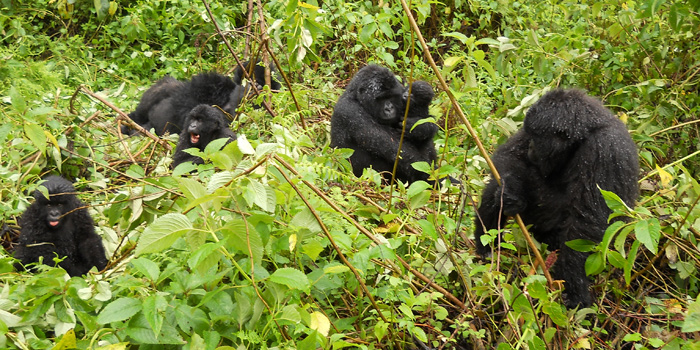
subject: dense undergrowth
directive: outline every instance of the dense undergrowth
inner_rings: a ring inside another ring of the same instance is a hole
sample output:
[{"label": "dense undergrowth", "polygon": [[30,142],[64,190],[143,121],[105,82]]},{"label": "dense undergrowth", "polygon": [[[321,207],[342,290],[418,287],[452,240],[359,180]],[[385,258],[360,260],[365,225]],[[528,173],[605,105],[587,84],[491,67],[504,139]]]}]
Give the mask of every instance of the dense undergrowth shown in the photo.
[{"label": "dense undergrowth", "polygon": [[[248,18],[248,2],[136,1],[0,0],[0,214],[3,222],[0,272],[0,348],[209,349],[424,348],[447,349],[700,349],[699,249],[700,103],[700,1],[540,1],[536,2],[474,1],[425,2],[411,5],[433,58],[472,126],[490,151],[518,128],[527,107],[549,87],[578,86],[599,97],[627,124],[640,152],[642,194],[635,209],[617,208],[633,218],[624,226],[609,230],[605,241],[593,249],[588,269],[594,276],[595,305],[573,311],[564,309],[559,292],[548,288],[517,228],[508,228],[504,247],[492,261],[476,258],[471,234],[474,206],[488,173],[487,165],[444,91],[438,92],[431,110],[441,128],[436,142],[443,171],[461,179],[464,185],[435,191],[424,182],[382,187],[379,175],[370,171],[357,180],[349,170],[346,151],[328,148],[329,119],[334,104],[351,75],[369,61],[388,66],[402,77],[438,83],[398,1],[329,2],[267,1]],[[240,59],[267,52],[276,58],[289,82],[280,93],[268,94],[271,111],[244,106],[232,126],[242,138],[219,151],[205,153],[210,162],[193,175],[171,173],[169,161],[177,136],[168,137],[165,145],[145,137],[123,138],[117,131],[117,110],[132,111],[145,88],[166,73],[180,79],[208,69],[229,74],[236,60],[213,24],[212,17]],[[63,270],[47,267],[35,275],[12,270],[12,252],[19,228],[16,224],[41,176],[57,172],[77,183],[112,260],[106,271],[69,279]]]}]

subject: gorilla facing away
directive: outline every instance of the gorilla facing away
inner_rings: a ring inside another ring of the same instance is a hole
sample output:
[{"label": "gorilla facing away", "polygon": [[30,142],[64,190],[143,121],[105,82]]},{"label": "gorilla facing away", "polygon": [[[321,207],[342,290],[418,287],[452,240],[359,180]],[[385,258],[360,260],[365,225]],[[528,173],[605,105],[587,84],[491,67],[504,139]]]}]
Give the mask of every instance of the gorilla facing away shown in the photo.
[{"label": "gorilla facing away", "polygon": [[[406,106],[404,87],[389,69],[376,65],[369,65],[359,70],[350,82],[336,104],[331,120],[331,147],[354,149],[350,159],[354,174],[359,177],[365,168],[371,167],[384,175],[386,180],[391,177],[385,174],[391,173],[398,152],[401,133],[401,124]],[[396,178],[404,182],[411,182],[419,180],[427,180],[428,175],[411,167],[414,162],[424,161],[430,163],[435,160],[435,150],[432,141],[433,131],[429,138],[419,142],[404,142],[397,168]],[[417,117],[427,117],[427,109],[423,112],[416,112],[412,119],[413,112],[409,111],[409,122]],[[432,128],[426,123],[417,127],[421,129],[415,133],[419,135],[424,128]],[[421,102],[411,103],[411,111],[416,106],[420,107]],[[428,106],[432,98],[432,89],[430,89],[430,96],[427,100]],[[423,96],[419,93],[415,101],[420,101]]]},{"label": "gorilla facing away", "polygon": [[20,221],[21,228],[18,245],[15,252],[15,258],[21,261],[15,264],[15,268],[19,271],[29,264],[39,262],[43,257],[43,264],[54,265],[54,258],[64,258],[58,265],[62,268],[72,277],[86,274],[94,265],[98,271],[106,268],[107,262],[101,237],[95,233],[94,223],[85,206],[76,196],[74,187],[70,182],[59,176],[49,176],[41,186],[45,187],[49,194],[48,200],[38,189],[34,193],[35,202],[22,214]]},{"label": "gorilla facing away", "polygon": [[184,129],[180,134],[179,139],[173,159],[172,167],[174,168],[181,163],[190,161],[196,164],[202,164],[203,160],[199,157],[188,154],[184,150],[191,148],[197,148],[202,152],[211,141],[221,138],[227,138],[231,141],[236,140],[236,134],[229,128],[227,116],[217,108],[204,104],[200,104],[191,110],[188,114],[184,124]]},{"label": "gorilla facing away", "polygon": [[628,205],[633,205],[639,194],[637,181],[639,172],[637,149],[624,124],[597,100],[576,89],[549,91],[528,110],[523,127],[494,152],[493,161],[502,178],[502,187],[492,178],[482,192],[482,201],[475,219],[475,233],[477,252],[483,256],[490,254],[490,248],[483,245],[480,238],[487,230],[503,228],[507,216],[520,215],[525,223],[532,226],[531,231],[536,239],[548,245],[550,251],[559,251],[558,258],[553,268],[553,279],[565,280],[565,302],[568,307],[587,306],[593,304],[584,265],[588,254],[572,250],[564,243],[576,239],[585,239],[600,243],[608,224],[609,210],[598,188],[614,192]]},{"label": "gorilla facing away", "polygon": [[[187,115],[191,109],[200,104],[217,105],[230,115],[235,115],[237,107],[244,95],[244,88],[228,77],[214,72],[196,74],[189,82],[181,82],[169,77],[161,79],[145,92],[135,111],[129,114],[130,118],[147,130],[153,128],[159,137],[167,133],[180,133]],[[129,130],[122,130],[126,133],[134,132]]]}]

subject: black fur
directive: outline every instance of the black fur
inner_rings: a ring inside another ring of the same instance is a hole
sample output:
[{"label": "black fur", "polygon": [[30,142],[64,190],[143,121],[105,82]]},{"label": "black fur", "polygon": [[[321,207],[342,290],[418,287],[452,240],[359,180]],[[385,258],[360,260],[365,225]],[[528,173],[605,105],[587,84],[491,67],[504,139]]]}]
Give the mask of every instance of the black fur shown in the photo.
[{"label": "black fur", "polygon": [[[251,61],[247,61],[242,63],[246,70],[254,80],[258,91],[261,91],[265,85],[265,70],[264,66],[260,65],[261,61],[257,60],[256,64],[251,68]],[[249,96],[253,90],[249,84],[244,84],[245,75],[242,68],[239,64],[234,70],[234,74],[233,81],[239,85],[244,87],[243,89],[242,96]],[[270,63],[271,81],[270,87],[271,91],[277,91],[281,88],[281,84],[277,81],[274,67]],[[254,103],[253,108],[260,108],[260,106]]]},{"label": "black fur", "polygon": [[21,263],[15,263],[16,270],[20,270],[28,264],[38,262],[40,257],[43,257],[43,264],[54,265],[54,257],[65,258],[58,264],[71,276],[85,275],[94,265],[99,270],[104,269],[107,263],[101,237],[95,233],[93,221],[84,205],[76,196],[74,187],[70,182],[59,176],[49,176],[42,185],[48,189],[49,200],[38,190],[34,192],[35,201],[23,214],[20,219],[21,230],[18,245],[15,252],[15,256]]},{"label": "black fur", "polygon": [[[254,71],[250,74],[251,70],[250,61],[243,62],[243,66],[246,67],[246,71],[248,71],[250,76],[254,78],[257,87],[260,91],[265,85],[265,67],[260,65],[261,61],[259,59],[255,65],[252,69]],[[240,85],[244,85],[242,80],[246,79],[241,66],[237,66],[234,70],[234,74],[233,81]],[[278,90],[281,88],[281,84],[275,79],[275,70],[271,63],[270,65],[271,77],[271,82],[270,89],[274,91],[274,90]]]},{"label": "black fur", "polygon": [[163,78],[146,91],[135,111],[129,114],[130,118],[146,129],[154,128],[156,134],[161,136],[167,133],[181,133],[185,119],[190,110],[199,104],[216,105],[222,108],[228,114],[235,115],[238,106],[244,94],[244,88],[228,77],[214,72],[196,74],[189,82],[180,82],[170,77]]},{"label": "black fur", "polygon": [[[348,148],[355,150],[350,159],[355,176],[361,176],[363,169],[371,167],[389,178],[397,155],[401,131],[400,122],[406,107],[405,89],[389,69],[375,65],[368,65],[357,72],[336,104],[331,121],[331,147]],[[435,160],[435,151],[432,139],[434,132],[427,123],[418,127],[415,138],[423,140],[415,142],[404,142],[397,168],[396,178],[405,182],[428,179],[427,174],[414,169],[411,165],[415,162],[424,161],[430,163]],[[419,93],[415,104],[412,103],[407,122],[415,123],[418,119],[427,117],[427,107],[432,99],[432,88],[429,97]],[[413,135],[406,138],[412,139]]]},{"label": "black fur", "polygon": [[202,164],[203,160],[199,157],[188,154],[183,150],[191,148],[198,148],[202,152],[211,141],[221,138],[227,138],[232,141],[236,139],[236,134],[229,128],[227,116],[217,108],[204,104],[200,104],[190,111],[184,124],[185,128],[180,134],[179,139],[173,159],[172,168],[183,162],[192,162],[195,164]]},{"label": "black fur", "polygon": [[636,146],[630,137],[625,125],[597,100],[576,89],[549,91],[527,111],[523,127],[494,153],[493,161],[502,178],[503,186],[499,186],[494,180],[489,181],[482,194],[482,202],[475,220],[475,235],[478,254],[489,255],[490,249],[482,245],[480,238],[486,230],[503,227],[507,216],[520,214],[525,223],[533,225],[531,229],[536,239],[547,244],[550,251],[559,250],[558,259],[553,268],[553,278],[565,280],[566,305],[570,307],[591,305],[592,300],[589,290],[589,280],[585,273],[584,265],[588,254],[575,251],[566,246],[565,242],[576,239],[587,239],[598,243],[602,239],[610,212],[597,187],[614,192],[628,205],[633,205],[638,195],[638,181],[639,167]]}]

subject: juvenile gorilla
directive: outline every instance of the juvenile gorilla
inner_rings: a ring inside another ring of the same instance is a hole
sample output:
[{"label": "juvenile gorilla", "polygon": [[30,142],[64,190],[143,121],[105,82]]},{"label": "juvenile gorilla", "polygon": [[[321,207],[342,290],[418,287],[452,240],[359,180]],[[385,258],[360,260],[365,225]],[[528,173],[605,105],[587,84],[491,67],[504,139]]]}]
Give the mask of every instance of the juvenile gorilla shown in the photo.
[{"label": "juvenile gorilla", "polygon": [[174,168],[182,162],[192,162],[195,164],[202,164],[203,160],[199,157],[188,154],[183,150],[191,148],[198,148],[202,152],[211,141],[221,138],[227,138],[232,141],[236,139],[236,134],[229,129],[227,117],[217,108],[209,106],[201,103],[190,111],[184,124],[185,128],[180,134],[179,139],[173,159],[172,167]]},{"label": "juvenile gorilla", "polygon": [[135,111],[129,114],[130,118],[146,129],[154,128],[156,135],[161,136],[167,133],[181,133],[186,116],[194,107],[200,104],[215,105],[219,106],[228,114],[235,115],[238,106],[244,94],[244,88],[228,77],[214,72],[196,74],[189,82],[180,82],[170,77],[166,77],[160,80],[145,92]]},{"label": "juvenile gorilla", "polygon": [[588,254],[572,250],[564,243],[576,239],[587,239],[599,243],[608,225],[607,220],[610,212],[598,188],[614,192],[628,205],[633,205],[638,195],[637,183],[639,168],[636,147],[623,123],[619,120],[597,100],[576,89],[549,91],[529,109],[524,120],[524,126],[494,153],[493,161],[502,178],[502,187],[493,180],[489,181],[482,194],[482,202],[475,220],[477,253],[487,256],[491,251],[479,240],[486,230],[502,228],[508,216],[521,215],[524,222],[533,225],[531,229],[536,239],[547,244],[551,251],[559,250],[558,259],[553,268],[553,278],[565,281],[565,299],[567,307],[587,306],[593,303],[584,266]]},{"label": "juvenile gorilla", "polygon": [[38,189],[34,193],[35,201],[23,214],[20,219],[21,230],[15,256],[21,263],[15,263],[16,270],[20,270],[28,264],[38,262],[41,257],[44,264],[53,265],[54,257],[65,258],[58,264],[71,276],[85,275],[94,265],[100,271],[108,264],[101,238],[94,232],[94,223],[83,203],[75,195],[75,189],[70,182],[59,176],[49,176],[42,185],[48,190],[49,196],[48,200]]},{"label": "juvenile gorilla", "polygon": [[[359,70],[350,82],[335,106],[331,121],[331,147],[348,148],[355,150],[350,160],[355,175],[359,177],[365,168],[373,167],[377,171],[386,174],[392,172],[398,149],[401,132],[398,122],[402,120],[405,107],[405,89],[389,69],[375,65],[369,65]],[[432,162],[435,158],[435,151],[432,141],[433,132],[428,142],[405,142],[402,147],[401,157],[398,162],[396,178],[404,182],[428,179],[428,175],[413,168],[412,163],[421,161]],[[418,127],[422,130],[430,125],[424,124]],[[422,138],[420,131],[415,134],[418,139]],[[430,100],[432,99],[432,89],[430,89]],[[422,99],[417,96],[416,101]],[[423,112],[416,112],[419,116]]]}]

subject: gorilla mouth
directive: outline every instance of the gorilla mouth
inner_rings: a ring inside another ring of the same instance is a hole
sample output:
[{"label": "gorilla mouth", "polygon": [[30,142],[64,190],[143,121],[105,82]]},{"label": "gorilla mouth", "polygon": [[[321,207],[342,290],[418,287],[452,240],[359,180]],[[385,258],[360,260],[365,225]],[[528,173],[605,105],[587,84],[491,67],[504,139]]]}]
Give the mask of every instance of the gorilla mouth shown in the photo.
[{"label": "gorilla mouth", "polygon": [[59,223],[59,221],[55,220],[57,221],[49,221],[49,225],[53,227],[56,227]]},{"label": "gorilla mouth", "polygon": [[190,140],[191,144],[197,144],[199,141],[200,135],[195,133],[190,133]]}]

